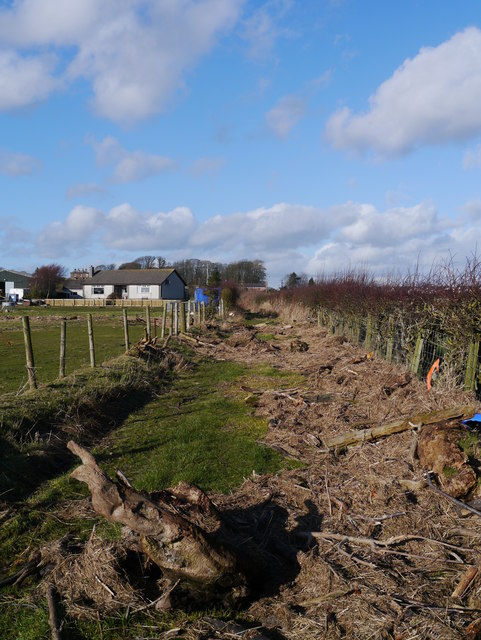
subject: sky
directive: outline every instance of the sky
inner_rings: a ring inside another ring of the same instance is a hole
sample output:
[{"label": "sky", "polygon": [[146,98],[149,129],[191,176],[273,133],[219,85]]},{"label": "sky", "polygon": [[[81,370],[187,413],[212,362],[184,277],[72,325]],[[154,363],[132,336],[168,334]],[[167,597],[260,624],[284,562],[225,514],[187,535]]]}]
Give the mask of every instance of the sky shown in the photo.
[{"label": "sky", "polygon": [[264,259],[270,284],[276,287],[290,271],[314,276],[352,268],[368,269],[377,274],[400,273],[452,259],[459,264],[480,251],[481,239],[481,7],[478,0],[405,0],[396,3],[383,0],[68,0],[0,0],[0,266],[29,272],[42,264],[57,263],[69,270],[97,264],[121,263],[142,255],[163,256],[169,261],[193,257],[223,262],[245,259]]}]

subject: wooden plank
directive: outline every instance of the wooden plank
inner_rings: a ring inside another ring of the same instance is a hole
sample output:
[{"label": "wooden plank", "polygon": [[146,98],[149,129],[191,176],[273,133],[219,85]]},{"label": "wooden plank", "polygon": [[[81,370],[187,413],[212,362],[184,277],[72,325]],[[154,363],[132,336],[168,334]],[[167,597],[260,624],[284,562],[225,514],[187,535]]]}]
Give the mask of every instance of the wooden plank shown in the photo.
[{"label": "wooden plank", "polygon": [[470,417],[475,413],[477,409],[476,405],[466,405],[449,409],[446,409],[425,414],[420,414],[383,425],[362,430],[355,430],[329,438],[324,438],[323,443],[326,448],[332,448],[351,445],[374,440],[418,427],[457,418]]}]

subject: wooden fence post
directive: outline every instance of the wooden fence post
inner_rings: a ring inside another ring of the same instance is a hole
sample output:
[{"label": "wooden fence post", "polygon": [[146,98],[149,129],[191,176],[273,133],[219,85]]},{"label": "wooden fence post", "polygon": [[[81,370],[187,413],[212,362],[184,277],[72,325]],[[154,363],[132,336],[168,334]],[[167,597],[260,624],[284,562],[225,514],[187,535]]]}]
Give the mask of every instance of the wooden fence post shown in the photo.
[{"label": "wooden fence post", "polygon": [[90,312],[87,319],[88,329],[89,348],[90,356],[90,364],[92,368],[95,368],[95,351],[93,331],[93,326],[92,315]]},{"label": "wooden fence post", "polygon": [[123,313],[123,318],[124,336],[125,348],[126,354],[129,350],[130,345],[129,340],[129,336],[128,321],[127,310],[128,309],[124,308],[122,309]]},{"label": "wooden fence post", "polygon": [[146,306],[145,310],[146,316],[146,337],[149,341],[151,338],[151,324],[150,307]]},{"label": "wooden fence post", "polygon": [[165,337],[166,328],[167,310],[167,303],[164,303],[163,306],[162,320],[161,333],[161,338]]},{"label": "wooden fence post", "polygon": [[186,331],[187,333],[190,332],[191,315],[190,314],[191,303],[190,300],[185,303],[186,305]]},{"label": "wooden fence post", "polygon": [[478,360],[479,350],[479,340],[473,340],[470,345],[468,353],[468,357],[464,385],[464,389],[468,391],[476,391],[476,377]]},{"label": "wooden fence post", "polygon": [[385,358],[387,362],[391,363],[392,361],[393,350],[394,340],[394,320],[393,316],[389,316],[388,321],[388,334],[386,346],[386,354]]},{"label": "wooden fence post", "polygon": [[59,376],[60,378],[64,378],[66,371],[66,319],[61,320],[60,333],[60,355]]},{"label": "wooden fence post", "polygon": [[372,341],[372,319],[371,314],[368,314],[367,319],[366,325],[366,329],[365,344],[364,342],[365,349],[369,351],[371,349]]},{"label": "wooden fence post", "polygon": [[417,337],[415,346],[412,360],[410,370],[411,368],[411,372],[417,375],[419,367],[421,360],[421,356],[424,344],[424,338],[422,332],[420,332]]},{"label": "wooden fence post", "polygon": [[173,333],[176,337],[177,336],[179,332],[179,312],[178,303],[176,302],[174,303],[173,304],[174,322]]},{"label": "wooden fence post", "polygon": [[169,335],[173,335],[174,331],[174,306],[172,302],[170,304],[170,320]]},{"label": "wooden fence post", "polygon": [[206,321],[206,303],[202,301],[201,305],[202,323],[205,323]]},{"label": "wooden fence post", "polygon": [[26,366],[27,370],[30,389],[36,389],[38,385],[37,384],[32,344],[31,337],[30,325],[28,316],[24,316],[22,320],[26,355]]},{"label": "wooden fence post", "polygon": [[182,333],[186,333],[186,313],[185,302],[180,302],[180,330]]}]

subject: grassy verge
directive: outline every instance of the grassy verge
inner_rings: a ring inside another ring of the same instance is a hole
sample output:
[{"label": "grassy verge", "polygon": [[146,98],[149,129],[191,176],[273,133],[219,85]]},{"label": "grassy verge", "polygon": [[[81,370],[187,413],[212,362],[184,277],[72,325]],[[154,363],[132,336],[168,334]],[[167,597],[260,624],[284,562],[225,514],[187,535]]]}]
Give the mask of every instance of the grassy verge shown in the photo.
[{"label": "grassy verge", "polygon": [[[257,442],[267,431],[266,420],[254,415],[254,410],[246,401],[245,386],[261,390],[289,388],[300,383],[302,376],[263,365],[252,368],[230,362],[198,361],[172,378],[168,391],[136,406],[135,401],[117,423],[118,427],[98,442],[94,453],[102,467],[112,474],[116,468],[121,468],[137,488],[150,491],[174,485],[181,480],[195,483],[207,491],[228,491],[239,485],[250,473],[274,473],[281,469],[298,465]],[[97,534],[109,540],[119,535],[119,528],[97,518],[89,519],[76,515],[75,501],[82,501],[88,494],[85,486],[71,479],[69,473],[64,472],[44,483],[24,499],[24,504],[0,526],[0,564],[5,572],[12,573],[15,559],[21,564],[27,559],[29,552],[68,533],[80,541],[87,540],[95,523]],[[28,640],[49,638],[48,615],[45,602],[32,581],[28,581],[21,587],[10,587],[0,592],[0,637],[13,637]],[[133,637],[153,637],[186,619],[186,613],[160,614],[150,611],[127,619],[122,616],[107,618],[95,622],[67,620],[64,633],[75,640],[117,640]],[[129,383],[152,375],[140,361],[138,373],[125,371],[125,362],[133,359],[121,358],[96,372],[86,371],[80,385],[87,397],[98,390],[100,377],[114,375],[113,389],[123,383],[122,394],[136,388]],[[41,413],[45,418],[56,411],[55,404],[47,405],[56,392],[51,388],[32,395],[41,396]],[[63,385],[72,384],[71,394],[81,393],[72,381],[60,383],[59,394],[66,402],[65,409],[73,402]],[[35,444],[24,447],[23,455],[35,453]],[[212,615],[230,616],[233,612],[208,612]],[[204,611],[188,614],[193,617],[208,613]],[[24,474],[33,474],[27,463]],[[63,514],[69,504],[68,517]]]}]

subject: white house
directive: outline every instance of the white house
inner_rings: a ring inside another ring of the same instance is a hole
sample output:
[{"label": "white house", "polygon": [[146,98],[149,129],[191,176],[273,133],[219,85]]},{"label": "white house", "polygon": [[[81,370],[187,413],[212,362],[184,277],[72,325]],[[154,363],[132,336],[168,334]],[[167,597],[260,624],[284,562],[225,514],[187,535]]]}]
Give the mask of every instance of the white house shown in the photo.
[{"label": "white house", "polygon": [[130,269],[100,271],[91,277],[82,281],[83,287],[83,297],[90,299],[104,299],[113,293],[121,299],[142,300],[148,299],[181,300],[186,299],[186,283],[176,270],[171,268],[163,269]]}]

